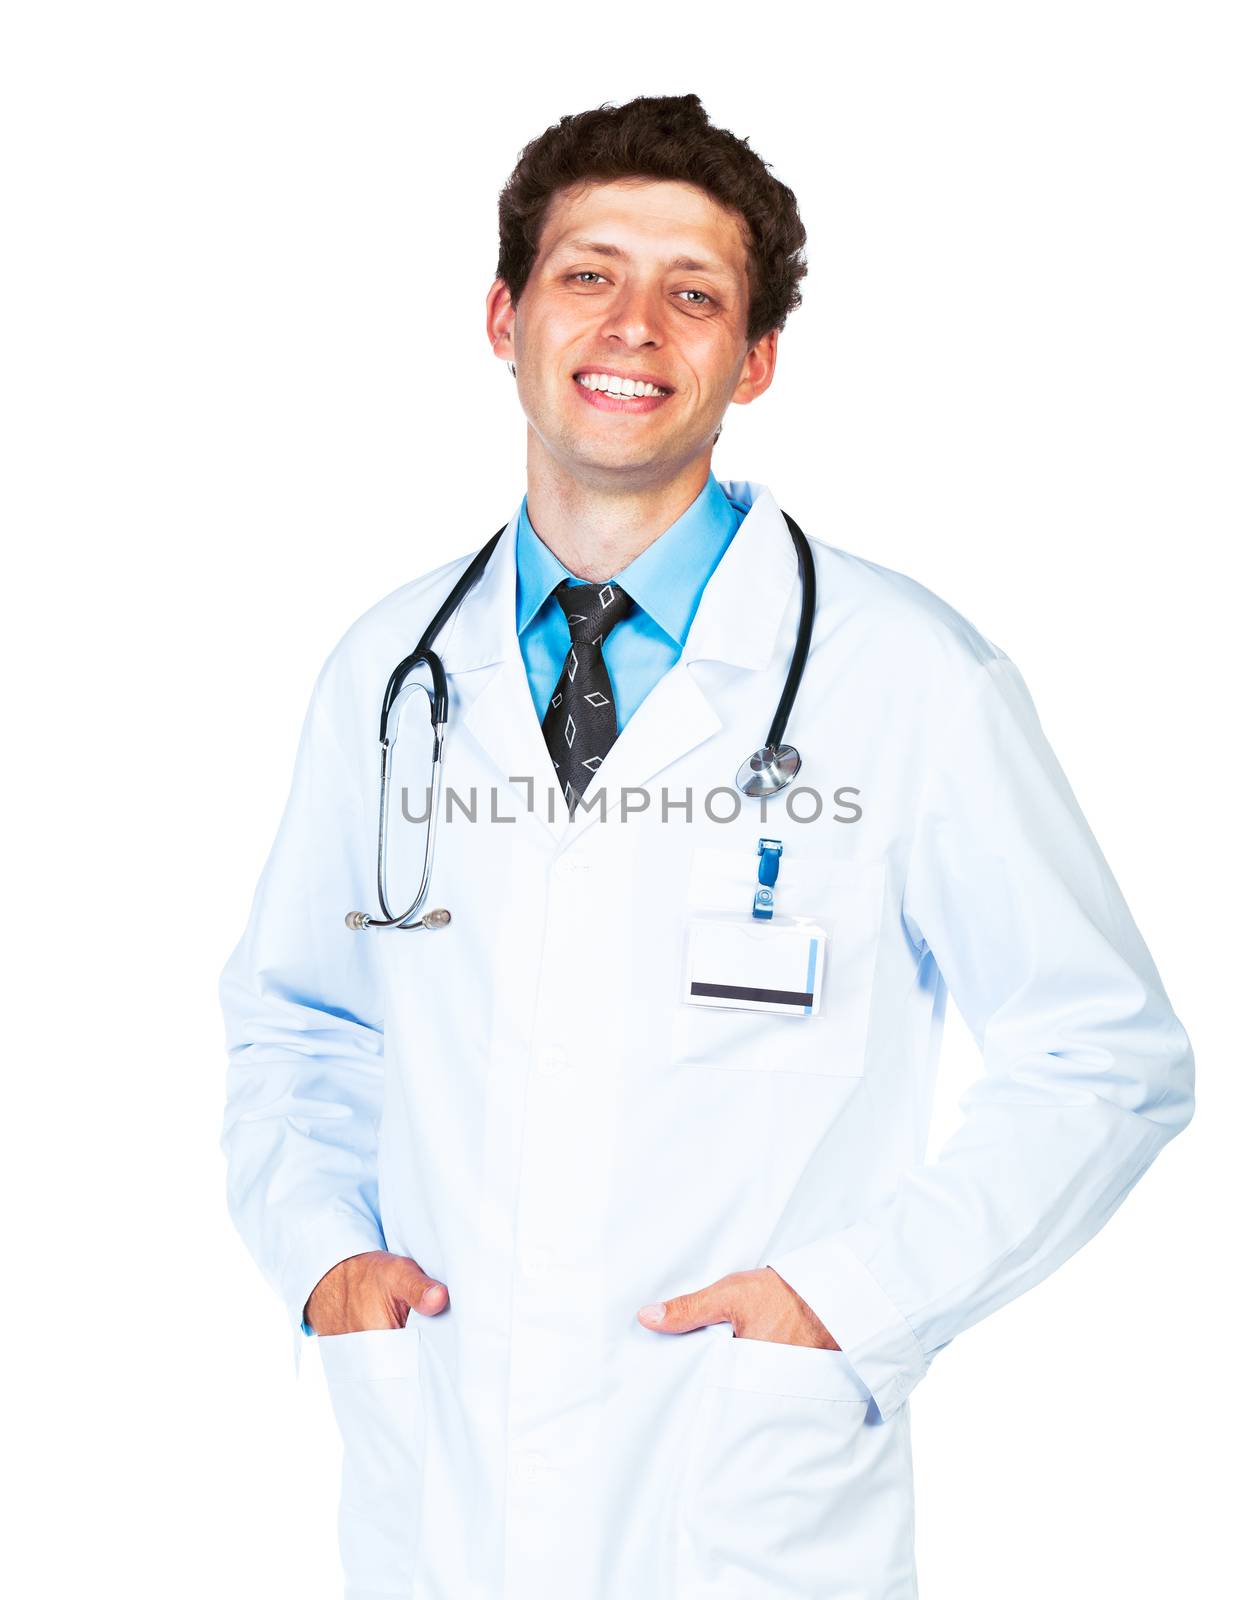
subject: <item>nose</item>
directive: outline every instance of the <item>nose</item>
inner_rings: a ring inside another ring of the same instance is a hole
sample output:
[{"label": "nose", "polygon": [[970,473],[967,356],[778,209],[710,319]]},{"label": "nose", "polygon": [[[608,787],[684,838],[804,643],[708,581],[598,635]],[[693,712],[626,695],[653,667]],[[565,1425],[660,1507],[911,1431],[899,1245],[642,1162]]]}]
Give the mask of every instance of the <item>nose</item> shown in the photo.
[{"label": "nose", "polygon": [[653,349],[660,345],[663,337],[661,322],[662,307],[647,286],[624,284],[615,298],[602,325],[602,336],[608,340],[631,349]]}]

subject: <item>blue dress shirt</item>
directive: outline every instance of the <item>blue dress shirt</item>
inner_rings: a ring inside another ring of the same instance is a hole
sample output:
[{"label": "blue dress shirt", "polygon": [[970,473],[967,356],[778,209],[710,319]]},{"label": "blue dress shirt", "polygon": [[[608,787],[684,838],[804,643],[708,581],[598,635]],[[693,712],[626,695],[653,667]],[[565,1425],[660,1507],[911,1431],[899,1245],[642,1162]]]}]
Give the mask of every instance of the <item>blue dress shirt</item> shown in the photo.
[{"label": "blue dress shirt", "polygon": [[[663,533],[613,578],[637,604],[610,634],[604,646],[604,659],[613,689],[620,731],[661,677],[677,662],[704,589],[749,508],[730,500],[712,473],[694,503]],[[567,620],[552,592],[560,582],[580,583],[537,535],[530,522],[525,498],[518,516],[516,611],[520,646],[538,719],[542,720],[571,644]]]}]

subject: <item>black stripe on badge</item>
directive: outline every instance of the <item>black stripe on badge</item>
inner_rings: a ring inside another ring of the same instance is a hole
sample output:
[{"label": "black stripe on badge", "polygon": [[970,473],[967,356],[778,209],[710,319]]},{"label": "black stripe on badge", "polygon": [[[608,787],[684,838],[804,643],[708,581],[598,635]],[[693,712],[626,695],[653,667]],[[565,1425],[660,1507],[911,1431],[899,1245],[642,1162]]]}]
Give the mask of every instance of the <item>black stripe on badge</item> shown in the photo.
[{"label": "black stripe on badge", "polygon": [[690,985],[690,995],[703,997],[753,1001],[758,1003],[809,1006],[813,1004],[813,992],[795,991],[693,981]]}]

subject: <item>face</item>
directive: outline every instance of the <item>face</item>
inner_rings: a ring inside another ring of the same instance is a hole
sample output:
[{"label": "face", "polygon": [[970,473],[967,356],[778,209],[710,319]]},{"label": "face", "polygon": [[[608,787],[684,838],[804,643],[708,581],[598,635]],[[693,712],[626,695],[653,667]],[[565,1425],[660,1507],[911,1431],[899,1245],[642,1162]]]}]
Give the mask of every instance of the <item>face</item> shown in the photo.
[{"label": "face", "polygon": [[519,397],[532,432],[557,466],[591,487],[629,490],[666,483],[708,453],[729,403],[748,403],[769,386],[774,371],[777,335],[774,330],[750,346],[746,338],[750,289],[741,220],[696,188],[680,183],[630,180],[602,183],[561,192],[550,202],[534,266],[516,307],[499,279],[488,293],[488,330],[495,354],[516,364]]}]

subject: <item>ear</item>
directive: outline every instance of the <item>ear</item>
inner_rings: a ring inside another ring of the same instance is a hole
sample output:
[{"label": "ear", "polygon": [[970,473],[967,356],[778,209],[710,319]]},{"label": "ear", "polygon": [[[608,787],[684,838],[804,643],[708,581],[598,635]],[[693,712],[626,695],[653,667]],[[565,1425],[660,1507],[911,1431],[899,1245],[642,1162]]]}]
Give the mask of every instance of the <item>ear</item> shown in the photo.
[{"label": "ear", "polygon": [[514,340],[514,327],[516,312],[508,289],[504,281],[499,278],[494,280],[488,292],[486,304],[487,332],[493,352],[499,359],[509,362],[515,359]]},{"label": "ear", "polygon": [[740,378],[732,396],[733,403],[747,404],[763,393],[771,385],[776,365],[779,329],[771,329],[748,348],[744,361]]}]

